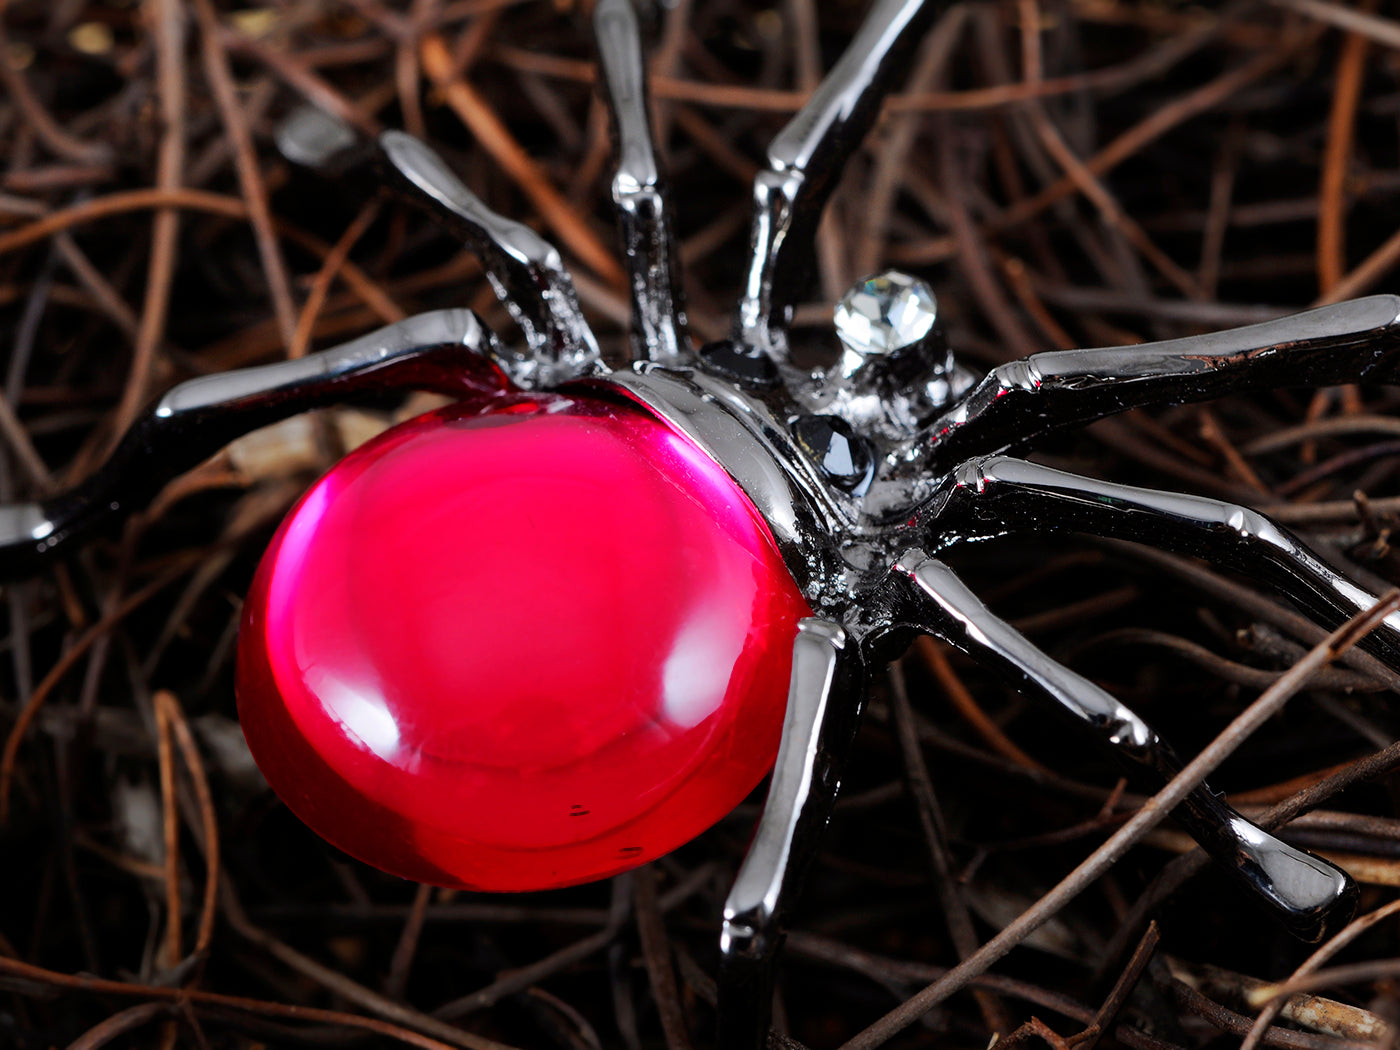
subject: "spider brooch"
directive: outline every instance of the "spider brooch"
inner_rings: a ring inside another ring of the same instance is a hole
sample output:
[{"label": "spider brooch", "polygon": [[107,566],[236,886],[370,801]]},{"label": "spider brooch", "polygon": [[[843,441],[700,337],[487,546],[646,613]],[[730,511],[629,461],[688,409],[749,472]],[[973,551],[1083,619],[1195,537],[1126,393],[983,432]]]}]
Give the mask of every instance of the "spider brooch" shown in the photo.
[{"label": "spider brooch", "polygon": [[[165,481],[247,431],[362,390],[424,388],[457,396],[457,404],[405,423],[355,451],[310,489],[273,538],[247,601],[238,661],[239,712],[250,747],[273,786],[303,820],[338,846],[389,871],[431,883],[497,890],[537,889],[603,878],[663,854],[716,822],[773,770],[763,815],[725,906],[721,944],[721,1045],[762,1045],[782,917],[830,812],[868,677],[919,633],[936,635],[1077,719],[1126,759],[1165,781],[1180,768],[1171,750],[1143,720],[1092,682],[1056,663],[984,606],[937,557],[944,549],[1026,528],[1145,540],[1265,578],[1319,617],[1336,623],[1375,601],[1262,513],[1215,500],[1094,481],[1003,454],[1042,435],[1137,406],[1207,399],[1244,388],[1392,380],[1399,343],[1400,298],[1381,295],[1235,331],[1141,346],[1037,354],[975,378],[951,359],[928,287],[908,276],[887,272],[855,286],[836,311],[844,354],[832,369],[802,370],[788,354],[787,329],[824,201],[934,10],[921,0],[879,0],[831,73],[774,143],[754,184],[752,254],[730,339],[691,350],[673,256],[667,200],[649,133],[639,32],[628,0],[600,0],[594,15],[603,85],[614,116],[619,162],[613,185],[632,293],[632,368],[607,369],[556,251],[530,229],[490,212],[421,141],[391,131],[373,149],[382,176],[465,238],[525,336],[524,349],[504,348],[469,310],[428,312],[305,359],[196,379],[173,388],[139,420],[104,467],[73,491],[43,503],[0,506],[0,569],[15,576],[103,522],[150,499]],[[1349,915],[1356,892],[1346,873],[1265,833],[1201,785],[1175,815],[1208,852],[1298,935],[1315,939]],[[327,118],[305,110],[282,128],[283,153],[329,170],[350,144]],[[1367,644],[1400,669],[1400,615],[1392,616]]]}]

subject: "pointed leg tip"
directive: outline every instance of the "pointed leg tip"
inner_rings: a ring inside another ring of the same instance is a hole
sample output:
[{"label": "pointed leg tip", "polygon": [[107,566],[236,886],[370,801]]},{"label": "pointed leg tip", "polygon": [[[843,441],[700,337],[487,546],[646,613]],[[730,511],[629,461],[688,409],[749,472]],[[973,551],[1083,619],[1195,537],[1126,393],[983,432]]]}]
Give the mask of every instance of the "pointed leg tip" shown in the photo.
[{"label": "pointed leg tip", "polygon": [[1317,943],[1332,937],[1353,920],[1358,910],[1359,891],[1355,882],[1343,872],[1334,894],[1327,904],[1317,910],[1313,921],[1303,927],[1299,936],[1310,943]]},{"label": "pointed leg tip", "polygon": [[1273,840],[1268,846],[1254,850],[1249,862],[1240,867],[1241,874],[1278,908],[1288,929],[1300,939],[1314,943],[1331,936],[1351,921],[1356,911],[1358,899],[1358,886],[1345,871],[1323,859]]},{"label": "pointed leg tip", "polygon": [[1357,910],[1359,894],[1357,885],[1343,870],[1332,868],[1327,878],[1319,878],[1317,897],[1310,907],[1298,912],[1289,925],[1290,930],[1301,939],[1310,943],[1316,943],[1332,937],[1353,919]]}]

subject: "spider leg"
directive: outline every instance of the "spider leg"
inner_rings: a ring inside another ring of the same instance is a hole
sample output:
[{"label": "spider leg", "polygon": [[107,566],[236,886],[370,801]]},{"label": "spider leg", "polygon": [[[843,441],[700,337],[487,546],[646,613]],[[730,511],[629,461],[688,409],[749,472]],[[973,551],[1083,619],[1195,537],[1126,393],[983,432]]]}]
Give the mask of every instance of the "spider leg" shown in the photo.
[{"label": "spider leg", "polygon": [[776,956],[782,941],[781,916],[812,860],[836,796],[840,771],[854,739],[864,667],[855,644],[837,624],[811,617],[802,621],[794,644],[789,696],[779,751],[761,818],[724,907],[719,988],[719,1046],[725,1050],[763,1050],[768,1036]]},{"label": "spider leg", "polygon": [[387,131],[379,137],[380,152],[391,185],[413,203],[420,205],[464,241],[480,259],[497,297],[520,326],[540,371],[532,386],[548,386],[603,371],[597,342],[581,311],[572,280],[557,249],[528,226],[492,212],[452,171],[441,156],[420,140],[400,131]]},{"label": "spider leg", "polygon": [[[988,538],[1021,529],[1060,529],[1151,543],[1184,554],[1202,557],[1216,564],[1267,581],[1315,616],[1334,626],[1375,604],[1376,597],[1326,564],[1298,538],[1263,513],[1238,505],[1210,498],[1099,481],[1004,455],[970,461],[954,473],[941,497],[935,497],[934,527],[939,545],[954,537],[969,539]],[[1400,614],[1393,614],[1363,644],[1400,669]]]},{"label": "spider leg", "polygon": [[767,166],[756,175],[753,187],[754,212],[749,267],[736,318],[736,338],[745,351],[783,358],[786,350],[784,333],[809,268],[817,223],[844,166],[872,124],[875,113],[894,81],[903,73],[910,53],[940,6],[925,0],[876,0],[869,14],[835,65],[804,106],[767,147]]},{"label": "spider leg", "polygon": [[529,386],[550,386],[603,371],[596,340],[579,307],[576,290],[556,248],[529,227],[496,214],[474,195],[430,146],[404,132],[383,132],[375,146],[364,142],[353,128],[316,106],[300,106],[279,124],[276,133],[277,148],[288,160],[371,193],[385,185],[409,203],[422,208],[463,241],[480,260],[495,293],[522,330],[530,353],[517,355],[514,372],[518,382],[528,367],[537,372]]},{"label": "spider leg", "polygon": [[[1181,763],[1165,742],[1131,710],[1093,683],[1050,658],[1008,624],[990,612],[947,566],[916,549],[908,551],[893,568],[892,587],[912,627],[935,635],[993,667],[1014,687],[1048,700],[1088,726],[1119,755],[1150,771],[1162,783],[1180,771]],[[1172,813],[1201,846],[1241,884],[1275,912],[1295,934],[1314,941],[1349,920],[1358,891],[1347,874],[1323,860],[1289,846],[1248,822],[1203,783]]]},{"label": "spider leg", "polygon": [[685,363],[689,356],[668,198],[651,136],[644,60],[636,16],[631,0],[600,0],[594,11],[594,28],[605,96],[612,114],[618,166],[612,184],[612,195],[619,217],[632,300],[632,341],[634,358],[669,364]]},{"label": "spider leg", "polygon": [[1340,303],[1244,328],[1137,346],[1046,352],[996,367],[923,430],[909,463],[921,473],[943,474],[970,457],[1001,451],[1056,430],[1086,423],[1142,405],[1203,401],[1243,389],[1319,385],[1370,381],[1395,382],[1400,358],[1400,296],[1382,295]]},{"label": "spider leg", "polygon": [[298,359],[195,378],[175,386],[137,418],[106,462],[97,471],[72,489],[36,503],[0,505],[0,580],[32,573],[39,560],[67,541],[145,505],[168,482],[245,433],[359,391],[420,388],[460,397],[490,395],[509,387],[494,337],[473,312],[456,308],[417,315],[342,345]]}]

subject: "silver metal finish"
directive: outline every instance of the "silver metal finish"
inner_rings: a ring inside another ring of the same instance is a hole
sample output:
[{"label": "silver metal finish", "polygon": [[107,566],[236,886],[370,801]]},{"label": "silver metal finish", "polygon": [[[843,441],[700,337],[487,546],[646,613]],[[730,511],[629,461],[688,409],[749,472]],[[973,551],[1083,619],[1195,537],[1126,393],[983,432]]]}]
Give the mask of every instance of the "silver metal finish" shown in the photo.
[{"label": "silver metal finish", "polygon": [[1035,681],[1035,687],[1067,712],[1086,724],[1113,746],[1138,754],[1160,745],[1156,734],[1132,711],[1097,686],[1044,655],[1011,626],[990,613],[949,568],[916,548],[905,553],[894,565],[894,572],[910,580],[938,609],[925,614],[921,624],[964,651],[985,651]]},{"label": "silver metal finish", "polygon": [[543,388],[586,375],[604,373],[596,340],[581,312],[573,284],[556,249],[527,226],[494,213],[461,182],[439,155],[421,141],[400,131],[387,131],[378,140],[386,162],[416,202],[425,204],[480,257],[494,291],[523,331],[529,351],[520,353],[511,371],[526,388]]},{"label": "silver metal finish", "polygon": [[618,166],[610,189],[618,214],[632,303],[632,336],[634,359],[674,365],[688,363],[691,358],[681,301],[670,211],[650,130],[644,61],[633,0],[600,0],[594,11],[594,28],[602,75],[601,82],[612,114]]},{"label": "silver metal finish", "polygon": [[840,671],[852,661],[846,632],[835,623],[810,617],[799,622],[792,653],[792,670],[781,743],[762,816],[747,854],[725,902],[721,938],[722,965],[719,1045],[726,1047],[759,1047],[768,1030],[774,960],[781,945],[780,911],[788,889],[801,879],[814,854],[814,840],[828,820],[838,787],[837,771],[853,731],[861,682]]},{"label": "silver metal finish", "polygon": [[[1098,686],[1048,657],[1011,626],[990,612],[946,566],[917,549],[908,552],[894,565],[893,578],[909,582],[904,613],[915,628],[934,634],[995,669],[1018,690],[1047,699],[1094,731],[1120,755],[1151,771],[1163,784],[1182,769],[1173,752],[1144,721]],[[1192,836],[1244,886],[1271,907],[1297,935],[1313,940],[1322,935],[1338,906],[1353,907],[1358,891],[1346,873],[1321,859],[1291,847],[1258,828],[1225,804],[1206,784],[1199,785],[1173,814]]]},{"label": "silver metal finish", "polygon": [[[952,474],[940,496],[926,510],[930,527],[913,527],[936,549],[1026,529],[1070,531],[1149,542],[1181,553],[1196,556],[1269,583],[1328,624],[1336,624],[1373,606],[1376,597],[1326,564],[1292,533],[1260,511],[1211,498],[1105,482],[1003,455],[968,462]],[[1394,613],[1363,643],[1400,663],[1400,613]]]},{"label": "silver metal finish", "polygon": [[[1277,910],[1297,915],[1292,929],[1304,940],[1319,941],[1334,920],[1332,916],[1340,905],[1354,909],[1357,890],[1346,873],[1314,855],[1291,847],[1253,825],[1241,816],[1229,817],[1223,846],[1215,848],[1227,850],[1227,870],[1235,873],[1238,879],[1247,880],[1250,889],[1267,897]],[[1206,818],[1213,821],[1219,814],[1212,809]]]},{"label": "silver metal finish", "polygon": [[152,411],[158,419],[171,419],[249,399],[266,399],[289,391],[304,391],[363,375],[367,371],[406,361],[420,361],[425,353],[456,347],[472,357],[479,357],[501,369],[511,380],[519,382],[511,370],[513,360],[503,353],[495,337],[471,310],[447,309],[416,315],[335,347],[296,359],[196,378],[176,385],[157,401]]},{"label": "silver metal finish", "polygon": [[41,559],[65,543],[118,521],[153,498],[166,483],[206,459],[234,439],[263,426],[366,390],[426,389],[461,398],[496,393],[510,385],[495,338],[475,314],[460,308],[418,315],[305,358],[196,378],[174,387],[137,419],[105,463],[76,487],[35,504],[0,506],[0,579],[33,571]]},{"label": "silver metal finish", "polygon": [[1083,424],[1136,407],[1175,401],[1199,401],[1246,389],[1288,386],[1315,386],[1359,381],[1394,382],[1400,365],[1400,296],[1380,295],[1324,307],[1265,323],[1212,334],[1134,346],[1046,352],[996,368],[925,430],[920,440],[892,456],[888,469],[904,476],[943,474],[968,457],[1001,451],[1060,429]]},{"label": "silver metal finish", "polygon": [[846,632],[836,624],[811,618],[800,621],[793,649],[793,665],[781,744],[763,813],[751,845],[725,903],[721,947],[724,952],[760,953],[771,951],[772,931],[801,815],[813,796],[821,732],[833,686],[838,658],[847,641]]},{"label": "silver metal finish", "polygon": [[956,365],[937,320],[935,297],[924,281],[891,271],[859,281],[835,307],[835,328],[844,350],[834,367],[804,372],[787,363],[779,369],[786,387],[804,412],[838,417],[865,438],[887,450],[897,449],[917,438],[927,420],[974,384],[976,377]]},{"label": "silver metal finish", "polygon": [[523,332],[526,347],[508,351],[512,359],[508,370],[514,381],[528,389],[545,388],[582,376],[606,374],[595,338],[581,311],[574,286],[557,249],[528,226],[495,213],[471,192],[440,155],[419,139],[398,131],[385,131],[372,146],[361,139],[354,129],[334,116],[309,105],[295,109],[275,131],[279,151],[290,161],[351,182],[388,185],[410,203],[423,208],[458,237],[479,257],[494,291]]},{"label": "silver metal finish", "polygon": [[47,539],[54,533],[56,526],[38,503],[23,503],[0,506],[0,549],[37,546],[40,551],[47,550]]},{"label": "silver metal finish", "polygon": [[854,524],[855,505],[849,496],[824,484],[815,465],[801,452],[788,427],[766,403],[698,369],[672,370],[639,362],[631,372],[616,371],[603,384],[640,403],[694,442],[733,477],[766,520],[786,565],[814,608],[844,607],[854,584],[839,553],[839,538]]},{"label": "silver metal finish", "polygon": [[783,360],[786,356],[786,329],[810,262],[811,249],[821,212],[849,156],[865,136],[882,99],[905,67],[905,59],[940,5],[920,0],[878,0],[834,67],[803,107],[769,145],[766,167],[754,179],[750,266],[736,314],[736,338],[743,347]]}]

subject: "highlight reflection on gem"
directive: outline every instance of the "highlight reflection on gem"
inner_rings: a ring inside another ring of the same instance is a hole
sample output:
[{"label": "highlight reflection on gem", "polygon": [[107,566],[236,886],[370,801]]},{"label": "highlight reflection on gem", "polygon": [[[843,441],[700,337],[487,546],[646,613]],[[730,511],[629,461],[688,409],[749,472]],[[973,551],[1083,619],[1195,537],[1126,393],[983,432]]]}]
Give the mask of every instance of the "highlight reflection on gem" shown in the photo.
[{"label": "highlight reflection on gem", "polygon": [[681,630],[663,668],[663,693],[662,714],[666,724],[688,729],[701,723],[722,706],[730,683],[715,674],[715,669],[733,665],[744,644],[747,627],[741,611],[717,606],[700,610]]},{"label": "highlight reflection on gem", "polygon": [[334,674],[312,672],[306,676],[308,686],[319,698],[326,714],[369,750],[381,758],[392,762],[398,749],[400,733],[394,717],[380,697],[370,693],[358,691],[337,678]]}]

